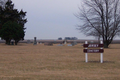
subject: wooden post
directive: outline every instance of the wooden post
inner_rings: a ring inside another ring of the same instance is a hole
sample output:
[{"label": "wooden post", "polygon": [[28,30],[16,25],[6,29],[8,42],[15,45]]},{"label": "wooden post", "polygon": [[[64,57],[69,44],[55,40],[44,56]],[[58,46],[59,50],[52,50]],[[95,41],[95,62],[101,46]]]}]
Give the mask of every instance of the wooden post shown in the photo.
[{"label": "wooden post", "polygon": [[[85,61],[87,64],[88,60],[88,53],[85,53]],[[87,40],[86,42],[85,40],[85,44],[88,44]],[[86,47],[85,49],[87,49]]]},{"label": "wooden post", "polygon": [[[101,60],[100,62],[103,63],[103,53],[100,54]],[[103,41],[101,41],[100,44],[103,44]],[[101,49],[103,49],[102,46]]]}]

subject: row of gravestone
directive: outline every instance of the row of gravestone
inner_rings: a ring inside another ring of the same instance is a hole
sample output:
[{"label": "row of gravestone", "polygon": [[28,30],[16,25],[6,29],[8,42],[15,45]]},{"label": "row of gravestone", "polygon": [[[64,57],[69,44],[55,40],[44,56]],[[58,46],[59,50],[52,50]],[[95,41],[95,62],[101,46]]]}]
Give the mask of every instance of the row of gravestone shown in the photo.
[{"label": "row of gravestone", "polygon": [[[35,36],[34,39],[33,44],[36,45],[37,45],[37,41]],[[33,43],[29,40],[27,40],[27,44]]]},{"label": "row of gravestone", "polygon": [[[73,43],[66,45],[68,46],[72,46],[77,45],[77,42],[73,42]],[[48,42],[44,43],[44,45],[53,46],[53,43],[46,43]],[[27,44],[30,44],[32,42],[29,40],[28,39]],[[65,44],[58,44],[58,46],[63,46]],[[32,43],[35,45],[37,45],[37,42]],[[40,44],[42,44],[41,42]],[[66,42],[66,44],[67,44],[67,43]]]},{"label": "row of gravestone", "polygon": [[[73,46],[77,45],[77,42],[73,42],[73,43],[66,45],[69,46]],[[44,45],[51,46],[53,46],[53,43],[44,43]],[[64,46],[64,44],[59,44],[56,46]]]},{"label": "row of gravestone", "polygon": [[[67,45],[69,46],[73,46],[78,44],[76,43],[78,42],[74,41],[70,44]],[[44,45],[52,46],[54,44],[52,43],[44,43]],[[37,41],[35,36],[34,39],[34,40],[33,44],[36,45],[37,45]],[[29,40],[27,40],[28,45],[30,43],[32,42]],[[62,46],[64,45],[60,43],[59,45],[58,43],[58,46]],[[64,44],[67,44],[67,41],[64,41]]]}]

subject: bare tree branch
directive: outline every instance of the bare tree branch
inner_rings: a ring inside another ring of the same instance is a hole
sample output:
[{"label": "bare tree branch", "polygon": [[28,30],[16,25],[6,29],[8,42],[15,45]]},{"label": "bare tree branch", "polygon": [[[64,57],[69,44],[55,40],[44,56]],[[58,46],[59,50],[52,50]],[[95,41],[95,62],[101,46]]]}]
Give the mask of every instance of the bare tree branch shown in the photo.
[{"label": "bare tree branch", "polygon": [[120,6],[119,8],[120,4],[120,1],[118,0],[85,0],[84,3],[84,5],[82,5],[83,7],[78,9],[80,10],[79,14],[75,15],[77,18],[83,22],[82,24],[78,26],[79,30],[85,33],[86,35],[91,36],[101,36],[104,42],[104,46],[107,47],[108,47],[110,43],[111,43],[115,36],[119,35],[120,33]]}]

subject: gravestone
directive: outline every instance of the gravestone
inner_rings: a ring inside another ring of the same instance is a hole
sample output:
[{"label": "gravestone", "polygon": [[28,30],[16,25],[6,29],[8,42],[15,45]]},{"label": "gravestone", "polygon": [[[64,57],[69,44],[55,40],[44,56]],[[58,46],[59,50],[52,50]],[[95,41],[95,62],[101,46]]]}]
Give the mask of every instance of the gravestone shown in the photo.
[{"label": "gravestone", "polygon": [[38,42],[41,44],[42,44],[42,42]]},{"label": "gravestone", "polygon": [[14,45],[14,40],[11,40],[11,45]]},{"label": "gravestone", "polygon": [[64,44],[67,44],[67,41],[65,39]]},{"label": "gravestone", "polygon": [[63,44],[58,44],[58,46],[63,46]]},{"label": "gravestone", "polygon": [[77,45],[77,42],[75,40],[72,44],[71,42],[72,46]]},{"label": "gravestone", "polygon": [[77,43],[78,42],[74,41],[74,45],[77,45]]},{"label": "gravestone", "polygon": [[34,37],[34,45],[37,45],[36,37]]},{"label": "gravestone", "polygon": [[68,44],[68,46],[74,46],[72,44]]},{"label": "gravestone", "polygon": [[93,41],[88,42],[92,44],[95,42]]},{"label": "gravestone", "polygon": [[53,46],[53,43],[44,43],[44,45],[51,46]]},{"label": "gravestone", "polygon": [[27,44],[30,44],[32,42],[29,40],[27,40]]}]

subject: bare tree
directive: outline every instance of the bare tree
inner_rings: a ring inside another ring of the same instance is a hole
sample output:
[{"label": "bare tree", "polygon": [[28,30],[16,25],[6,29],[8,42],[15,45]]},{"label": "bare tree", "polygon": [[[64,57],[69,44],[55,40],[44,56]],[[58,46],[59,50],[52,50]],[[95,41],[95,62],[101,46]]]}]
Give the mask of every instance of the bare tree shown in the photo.
[{"label": "bare tree", "polygon": [[103,39],[105,49],[106,47],[107,49],[110,43],[111,45],[112,40],[118,35],[120,34],[120,0],[84,0],[82,7],[83,8],[79,8],[80,12],[78,14],[74,15],[84,23],[80,25],[78,25],[79,30],[83,32],[87,35],[94,36],[101,36],[102,40]]}]

